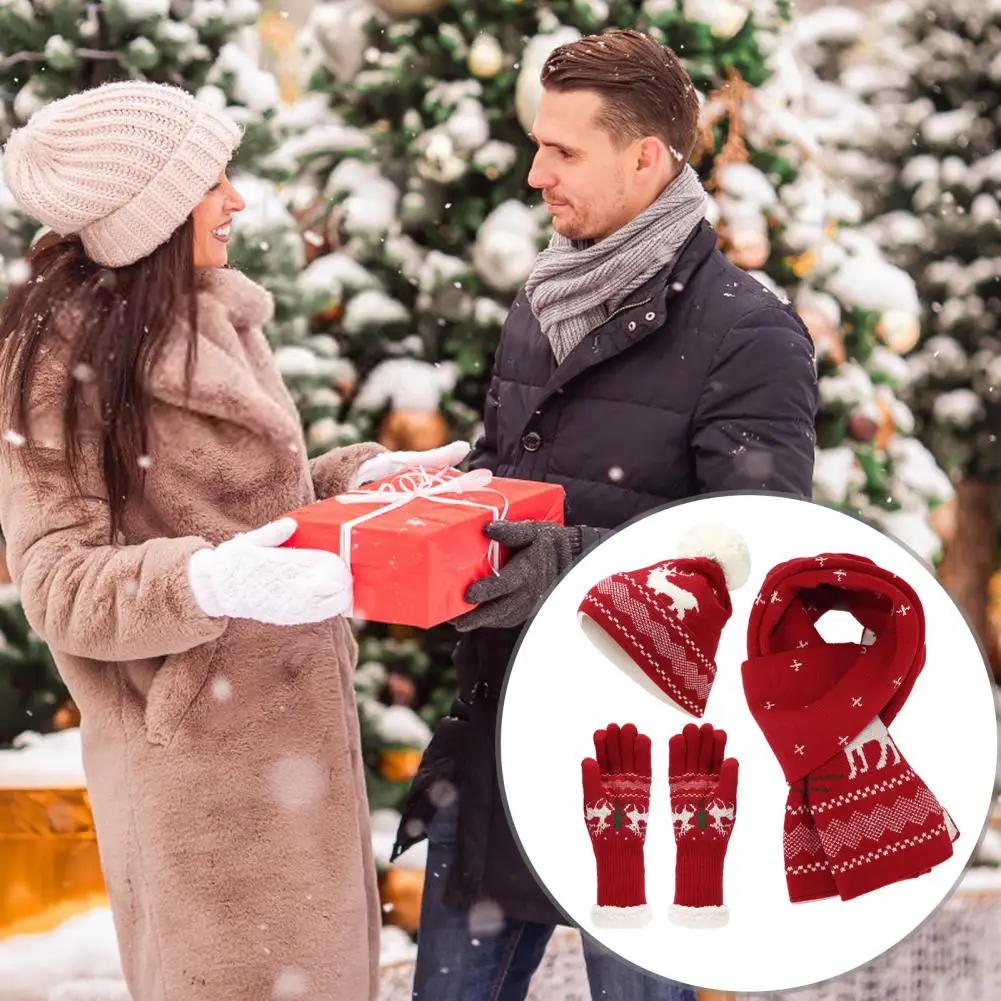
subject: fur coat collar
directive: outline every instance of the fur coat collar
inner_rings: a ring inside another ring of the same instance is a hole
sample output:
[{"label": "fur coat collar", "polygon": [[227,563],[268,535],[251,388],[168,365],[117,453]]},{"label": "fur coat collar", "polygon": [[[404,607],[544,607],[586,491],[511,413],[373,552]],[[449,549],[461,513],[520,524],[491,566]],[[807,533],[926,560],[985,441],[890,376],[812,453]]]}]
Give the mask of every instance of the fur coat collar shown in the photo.
[{"label": "fur coat collar", "polygon": [[302,429],[297,409],[276,368],[272,351],[262,329],[274,313],[273,299],[265,289],[234,269],[206,269],[198,274],[198,326],[194,372],[189,395],[185,394],[185,369],[189,338],[187,318],[179,319],[152,374],[149,389],[156,400],[169,405],[189,409],[290,446],[302,447]]}]

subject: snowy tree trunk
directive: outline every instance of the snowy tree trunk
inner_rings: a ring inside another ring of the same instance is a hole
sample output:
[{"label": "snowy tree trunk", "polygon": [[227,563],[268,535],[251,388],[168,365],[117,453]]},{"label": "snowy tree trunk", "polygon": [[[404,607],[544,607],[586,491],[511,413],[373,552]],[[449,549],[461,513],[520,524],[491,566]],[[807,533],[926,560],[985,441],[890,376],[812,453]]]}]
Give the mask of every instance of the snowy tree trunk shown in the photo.
[{"label": "snowy tree trunk", "polygon": [[[996,567],[995,548],[995,531],[997,522],[999,487],[966,478],[957,486],[956,499],[955,535],[947,549],[942,575],[945,585],[962,610],[986,651],[990,651],[993,645],[988,624],[989,581]],[[1001,668],[992,657],[992,668],[997,678]]]}]

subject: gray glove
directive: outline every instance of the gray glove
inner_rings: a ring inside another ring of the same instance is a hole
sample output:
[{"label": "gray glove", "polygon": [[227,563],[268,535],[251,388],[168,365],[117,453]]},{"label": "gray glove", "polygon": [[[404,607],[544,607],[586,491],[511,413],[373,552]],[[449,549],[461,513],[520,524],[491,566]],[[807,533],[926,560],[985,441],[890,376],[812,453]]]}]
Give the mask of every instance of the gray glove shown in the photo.
[{"label": "gray glove", "polygon": [[463,632],[485,627],[498,628],[517,626],[529,618],[544,595],[558,578],[581,554],[586,542],[597,541],[598,531],[540,521],[524,521],[514,522],[498,520],[489,523],[484,530],[487,537],[510,549],[510,555],[498,574],[477,580],[467,589],[465,600],[479,606],[451,621],[456,629]]}]

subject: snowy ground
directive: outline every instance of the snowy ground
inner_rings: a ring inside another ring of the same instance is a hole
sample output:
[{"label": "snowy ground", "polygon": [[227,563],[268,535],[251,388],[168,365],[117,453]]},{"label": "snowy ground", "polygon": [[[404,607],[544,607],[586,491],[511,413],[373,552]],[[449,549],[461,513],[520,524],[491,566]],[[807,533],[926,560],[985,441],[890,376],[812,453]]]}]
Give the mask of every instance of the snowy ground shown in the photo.
[{"label": "snowy ground", "polygon": [[[130,1001],[122,979],[122,972],[110,911],[106,908],[97,908],[69,919],[47,934],[15,936],[0,942],[0,1001]],[[15,749],[0,751],[0,788],[79,788],[85,786],[78,728],[47,735],[24,733],[15,742]],[[384,968],[411,961],[417,950],[409,935],[396,927],[383,929],[381,961]],[[399,815],[383,810],[373,817],[373,847],[377,862],[386,867]],[[400,867],[423,868],[427,849],[422,844],[407,852],[399,861]]]},{"label": "snowy ground", "polygon": [[[111,914],[104,907],[70,918],[49,933],[19,936],[0,941],[0,1001],[131,1001],[124,985]],[[44,737],[26,735],[21,750],[0,751],[0,787],[77,787],[83,784],[78,731],[72,730]],[[943,922],[937,934],[952,941],[953,960],[971,964],[970,950],[1001,951],[997,921],[1001,899],[1001,868],[981,867],[968,870],[949,908],[961,908],[963,933],[952,931],[957,915]],[[556,937],[533,983],[530,1001],[585,1001],[587,994],[577,936],[569,931]],[[416,949],[410,937],[398,928],[383,928],[381,960],[383,971],[380,1001],[410,998],[411,965]],[[397,819],[379,810],[373,818],[373,848],[381,864],[386,864]],[[986,862],[1001,862],[1001,831],[988,828],[978,856]],[[408,866],[423,867],[423,852],[410,851],[404,858]],[[910,960],[901,953],[897,961],[906,965]],[[854,1001],[854,995],[845,994],[842,1001]]]},{"label": "snowy ground", "polygon": [[[124,984],[110,911],[106,908],[98,908],[68,920],[50,933],[14,937],[0,942],[0,1001],[130,1001]],[[381,960],[384,967],[412,960],[416,947],[404,932],[392,927],[384,929]]]}]

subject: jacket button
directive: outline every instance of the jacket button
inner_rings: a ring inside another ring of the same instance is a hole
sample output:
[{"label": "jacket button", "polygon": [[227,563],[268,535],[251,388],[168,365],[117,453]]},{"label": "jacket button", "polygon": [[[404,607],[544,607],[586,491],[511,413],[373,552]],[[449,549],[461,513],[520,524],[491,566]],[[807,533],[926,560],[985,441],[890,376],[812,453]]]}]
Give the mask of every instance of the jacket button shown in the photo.
[{"label": "jacket button", "polygon": [[533,431],[526,434],[522,439],[523,446],[526,451],[533,452],[537,450],[541,446],[542,440],[541,436],[537,432]]}]

